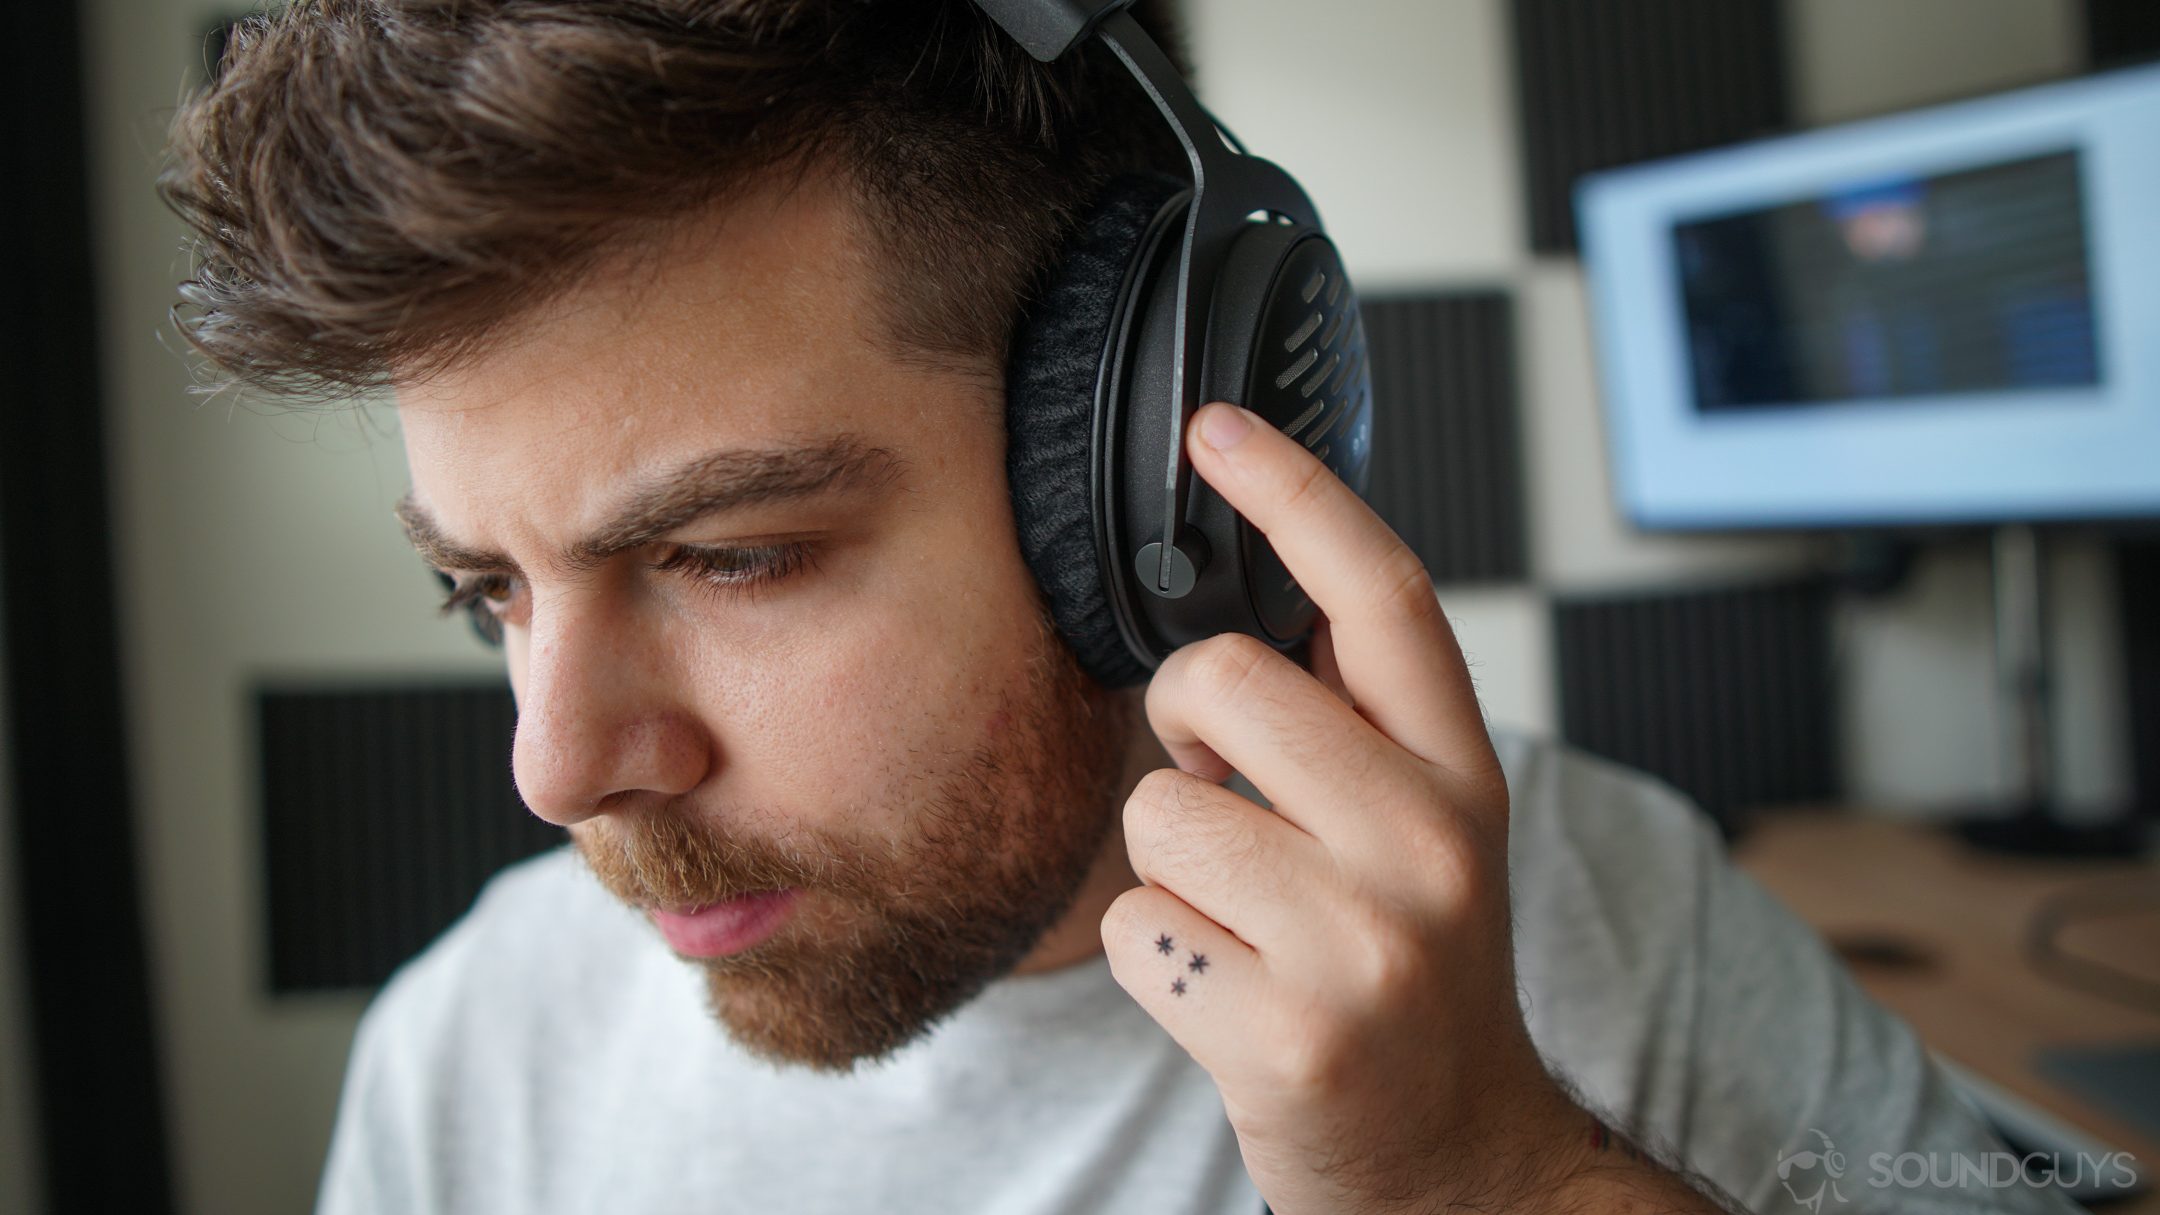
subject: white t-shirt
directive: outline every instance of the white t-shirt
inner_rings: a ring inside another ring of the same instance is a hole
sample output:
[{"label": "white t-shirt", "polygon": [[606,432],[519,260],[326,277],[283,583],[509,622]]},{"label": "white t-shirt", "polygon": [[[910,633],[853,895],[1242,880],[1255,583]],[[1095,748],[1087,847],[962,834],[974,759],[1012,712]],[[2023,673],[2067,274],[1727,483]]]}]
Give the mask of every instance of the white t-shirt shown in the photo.
[{"label": "white t-shirt", "polygon": [[[892,1215],[1146,1213],[1256,1215],[1263,1210],[1210,1077],[1117,985],[1103,956],[1053,972],[1004,978],[890,1059],[843,1077],[775,1067],[741,1053],[707,1010],[701,972],[673,955],[646,921],[605,892],[565,846],[503,871],[455,926],[398,972],[366,1013],[356,1039],[320,1194],[320,1215],[599,1212],[615,1215]],[[1886,1186],[1865,1161],[1877,1152],[1975,1156],[1999,1149],[1904,1025],[1862,993],[1816,937],[1727,860],[1712,825],[1678,794],[1647,777],[1541,740],[1503,732],[1495,737],[1511,786],[1511,872],[1520,983],[1533,1040],[1594,1104],[1648,1133],[1757,1212],[1796,1211],[1827,1184],[1818,1212],[2073,1212],[2056,1192],[2017,1186],[1954,1192]]]}]

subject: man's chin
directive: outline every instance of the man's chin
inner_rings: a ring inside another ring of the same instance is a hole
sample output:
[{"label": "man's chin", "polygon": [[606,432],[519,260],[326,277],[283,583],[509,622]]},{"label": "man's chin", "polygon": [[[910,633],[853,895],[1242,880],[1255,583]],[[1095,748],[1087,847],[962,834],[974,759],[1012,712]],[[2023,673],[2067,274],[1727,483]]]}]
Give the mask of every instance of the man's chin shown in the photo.
[{"label": "man's chin", "polygon": [[745,1051],[771,1064],[842,1074],[886,1057],[917,1040],[1015,966],[1028,949],[1022,942],[943,939],[927,949],[906,931],[852,931],[821,939],[797,922],[756,947],[731,957],[695,960],[705,974],[708,1010]]}]

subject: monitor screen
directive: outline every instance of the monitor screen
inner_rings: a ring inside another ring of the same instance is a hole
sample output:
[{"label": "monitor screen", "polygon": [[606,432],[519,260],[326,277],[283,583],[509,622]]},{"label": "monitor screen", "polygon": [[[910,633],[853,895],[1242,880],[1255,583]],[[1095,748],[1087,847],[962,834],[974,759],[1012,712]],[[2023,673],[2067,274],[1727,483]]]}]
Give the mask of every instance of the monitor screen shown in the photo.
[{"label": "monitor screen", "polygon": [[1649,528],[1853,526],[2160,514],[2160,205],[2160,69],[2139,69],[1789,136],[1594,176],[1578,192],[1615,481],[1625,513]]}]

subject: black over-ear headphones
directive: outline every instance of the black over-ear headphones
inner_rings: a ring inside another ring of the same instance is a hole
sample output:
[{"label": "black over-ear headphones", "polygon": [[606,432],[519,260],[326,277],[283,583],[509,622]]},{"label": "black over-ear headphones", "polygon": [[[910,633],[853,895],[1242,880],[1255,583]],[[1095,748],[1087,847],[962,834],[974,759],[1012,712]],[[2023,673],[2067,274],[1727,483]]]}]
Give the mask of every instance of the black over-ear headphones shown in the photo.
[{"label": "black over-ear headphones", "polygon": [[1189,92],[1174,67],[1126,10],[1133,0],[975,0],[979,7],[1039,61],[1055,60],[1092,35],[1117,56],[1154,102],[1188,154],[1192,180],[1136,174],[1112,182],[1069,241],[1050,280],[1016,328],[1007,371],[1008,465],[1022,549],[1059,626],[1090,674],[1111,687],[1140,683],[1174,648],[1222,632],[1241,632],[1294,652],[1308,639],[1316,610],[1261,535],[1192,472],[1181,440],[1187,420],[1208,400],[1238,403],[1302,442],[1360,494],[1365,493],[1370,453],[1370,374],[1356,296],[1304,190],[1279,166],[1244,153]]}]

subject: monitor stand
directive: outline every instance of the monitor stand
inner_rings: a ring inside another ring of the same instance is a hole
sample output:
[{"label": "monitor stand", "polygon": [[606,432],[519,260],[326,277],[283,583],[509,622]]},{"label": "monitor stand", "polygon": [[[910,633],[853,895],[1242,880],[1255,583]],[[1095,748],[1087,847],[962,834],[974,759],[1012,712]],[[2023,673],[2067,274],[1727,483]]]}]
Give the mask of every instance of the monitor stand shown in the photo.
[{"label": "monitor stand", "polygon": [[2041,533],[2034,524],[2007,524],[1994,529],[1992,548],[1993,636],[2001,730],[1998,750],[2011,769],[2007,803],[1956,820],[1955,831],[1968,842],[1987,849],[2036,855],[2111,857],[2139,856],[2145,850],[2147,831],[2135,810],[2097,821],[2072,820],[2060,814],[2054,799],[2054,754],[2050,708],[2051,681],[2047,642],[2045,549]]}]

